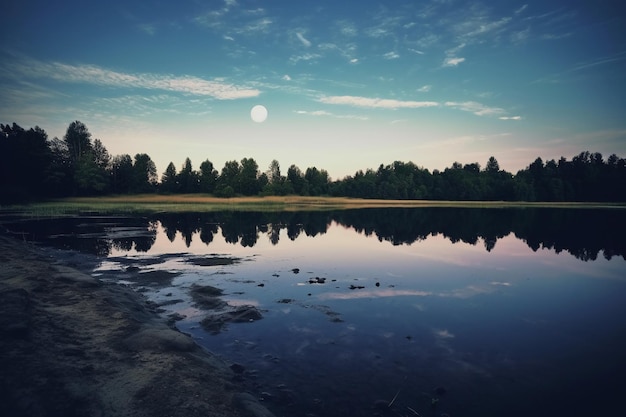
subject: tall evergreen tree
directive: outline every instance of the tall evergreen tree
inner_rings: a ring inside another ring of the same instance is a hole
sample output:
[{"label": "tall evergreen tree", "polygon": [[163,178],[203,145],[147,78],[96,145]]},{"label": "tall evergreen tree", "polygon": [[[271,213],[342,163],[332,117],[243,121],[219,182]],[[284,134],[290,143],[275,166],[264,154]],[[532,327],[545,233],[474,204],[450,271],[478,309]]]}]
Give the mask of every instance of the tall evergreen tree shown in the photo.
[{"label": "tall evergreen tree", "polygon": [[495,157],[491,156],[489,159],[485,168],[485,171],[490,174],[495,174],[499,172],[500,170],[499,164]]},{"label": "tall evergreen tree", "polygon": [[173,162],[170,162],[167,167],[161,178],[161,191],[168,193],[175,193],[179,191],[179,187],[177,171],[175,166]]},{"label": "tall evergreen tree", "polygon": [[185,193],[193,193],[198,192],[199,188],[199,176],[197,172],[193,170],[192,163],[190,158],[186,158],[185,162],[181,170],[178,175],[178,181],[180,185],[180,192]]}]

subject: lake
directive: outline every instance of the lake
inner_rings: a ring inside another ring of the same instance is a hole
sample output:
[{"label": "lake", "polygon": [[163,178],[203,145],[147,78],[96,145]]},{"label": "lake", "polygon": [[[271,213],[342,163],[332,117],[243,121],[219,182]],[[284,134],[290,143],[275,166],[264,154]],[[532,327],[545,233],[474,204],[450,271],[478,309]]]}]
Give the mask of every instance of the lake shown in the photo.
[{"label": "lake", "polygon": [[[303,212],[275,212],[160,213],[143,216],[82,216],[60,219],[35,219],[5,218],[5,227],[45,246],[95,255],[98,259],[92,273],[102,279],[131,285],[161,306],[163,314],[174,318],[179,329],[192,335],[200,345],[235,365],[238,381],[278,416],[465,416],[616,415],[624,411],[623,398],[626,386],[626,211],[620,209],[560,209],[399,208]],[[211,310],[200,306],[190,293],[199,286],[211,286],[223,291],[222,299],[232,307],[249,306],[262,314],[262,319],[239,323],[226,321],[210,328],[200,323]]]}]

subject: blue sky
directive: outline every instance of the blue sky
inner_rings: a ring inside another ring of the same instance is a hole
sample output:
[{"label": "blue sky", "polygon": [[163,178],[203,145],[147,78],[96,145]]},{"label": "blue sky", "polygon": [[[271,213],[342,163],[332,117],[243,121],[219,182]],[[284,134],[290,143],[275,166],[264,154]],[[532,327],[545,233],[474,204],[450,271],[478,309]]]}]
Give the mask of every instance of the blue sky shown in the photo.
[{"label": "blue sky", "polygon": [[[448,168],[454,161],[485,164],[489,156],[494,155],[502,168],[514,173],[540,156],[545,160],[564,156],[569,159],[583,150],[626,157],[626,8],[619,1],[533,0],[529,1],[401,0],[291,1],[230,0],[67,1],[5,0],[0,36],[0,121],[28,127],[38,125],[60,139],[71,121],[81,120],[112,154],[147,152],[157,165],[159,177],[171,160],[179,170],[187,156],[196,168],[207,158],[220,170],[226,161],[254,158],[263,172],[277,158],[284,173],[291,164],[327,170],[333,179],[397,160],[411,161],[430,170]],[[270,114],[264,123],[251,121],[250,110],[256,103],[266,106]]]}]

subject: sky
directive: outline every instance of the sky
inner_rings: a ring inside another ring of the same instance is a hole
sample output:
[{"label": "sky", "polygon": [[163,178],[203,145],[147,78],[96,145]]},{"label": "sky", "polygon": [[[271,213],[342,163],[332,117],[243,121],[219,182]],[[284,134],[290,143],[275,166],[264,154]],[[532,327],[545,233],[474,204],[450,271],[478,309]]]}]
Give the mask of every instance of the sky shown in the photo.
[{"label": "sky", "polygon": [[[0,123],[16,123],[25,128],[40,126],[52,137],[62,138],[71,121],[80,120],[112,155],[146,153],[154,160],[160,177],[171,161],[179,170],[188,156],[196,170],[206,158],[220,171],[226,161],[254,158],[263,173],[275,158],[285,175],[289,166],[325,168],[333,180],[396,161],[411,162],[430,170],[442,170],[457,161],[463,164],[477,162],[484,167],[490,155],[496,157],[502,169],[515,173],[539,157],[545,161],[563,156],[569,159],[585,150],[626,157],[626,6],[614,0],[503,0],[495,1],[439,0],[319,0],[315,1],[273,0],[120,0],[96,1],[2,0],[3,19],[0,29]],[[262,123],[252,121],[249,110],[259,103],[268,109],[268,118]]]}]

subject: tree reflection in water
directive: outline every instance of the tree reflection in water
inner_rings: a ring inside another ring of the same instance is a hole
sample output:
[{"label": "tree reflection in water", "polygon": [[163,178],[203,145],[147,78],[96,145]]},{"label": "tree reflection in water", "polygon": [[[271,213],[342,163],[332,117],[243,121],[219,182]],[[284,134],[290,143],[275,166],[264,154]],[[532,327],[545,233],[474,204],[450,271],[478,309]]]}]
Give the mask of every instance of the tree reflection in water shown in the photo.
[{"label": "tree reflection in water", "polygon": [[221,233],[226,242],[247,247],[254,247],[260,237],[265,236],[274,246],[279,244],[282,229],[290,240],[296,240],[302,235],[313,237],[327,232],[329,227],[334,223],[368,236],[376,236],[379,241],[387,241],[395,245],[407,245],[433,236],[442,235],[453,243],[460,242],[475,245],[482,241],[487,251],[491,251],[500,239],[511,234],[523,241],[534,251],[543,248],[560,252],[565,251],[584,261],[595,260],[601,252],[607,260],[618,255],[626,260],[626,211],[619,209],[575,209],[529,208],[484,209],[479,208],[390,208],[386,209],[361,209],[326,211],[270,212],[237,211],[198,213],[160,213],[129,217],[83,217],[31,220],[4,224],[9,230],[25,233],[30,240],[43,241],[53,246],[103,256],[110,255],[112,248],[127,251],[133,249],[146,253],[155,242],[159,223],[171,242],[179,232],[188,248],[195,236],[208,246],[213,241],[216,234]]}]

